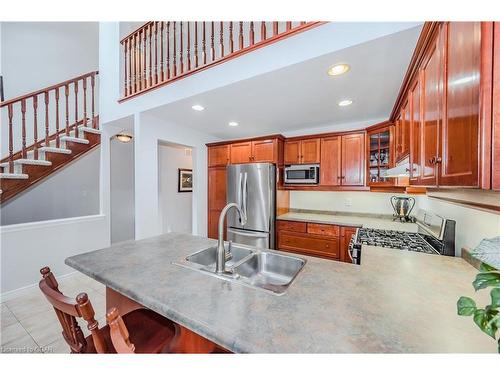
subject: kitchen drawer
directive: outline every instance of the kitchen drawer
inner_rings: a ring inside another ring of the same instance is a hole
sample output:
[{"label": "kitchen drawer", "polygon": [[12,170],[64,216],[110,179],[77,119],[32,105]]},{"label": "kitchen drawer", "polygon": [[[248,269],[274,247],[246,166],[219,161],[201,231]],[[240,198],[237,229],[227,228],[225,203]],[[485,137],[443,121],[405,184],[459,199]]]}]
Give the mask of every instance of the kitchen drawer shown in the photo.
[{"label": "kitchen drawer", "polygon": [[294,252],[298,252],[310,255],[317,255],[335,259],[339,259],[339,237],[329,239],[307,234],[302,234],[284,231],[280,231],[278,234],[278,249],[283,250],[289,250]]},{"label": "kitchen drawer", "polygon": [[285,221],[279,220],[278,223],[278,230],[281,230],[294,232],[305,233],[307,224],[304,222],[289,221]]},{"label": "kitchen drawer", "polygon": [[308,223],[307,228],[307,232],[311,234],[321,235],[328,236],[336,237],[339,236],[339,226],[333,225],[322,224],[312,223]]}]

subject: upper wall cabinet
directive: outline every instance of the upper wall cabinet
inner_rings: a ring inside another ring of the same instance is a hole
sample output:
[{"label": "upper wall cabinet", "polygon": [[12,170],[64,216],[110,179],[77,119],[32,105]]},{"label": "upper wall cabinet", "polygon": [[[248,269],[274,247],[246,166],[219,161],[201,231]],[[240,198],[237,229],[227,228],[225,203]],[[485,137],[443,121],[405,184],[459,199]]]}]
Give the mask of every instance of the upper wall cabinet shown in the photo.
[{"label": "upper wall cabinet", "polygon": [[399,116],[395,122],[395,148],[394,146],[396,162],[404,158],[409,154],[410,144],[410,112],[409,103],[407,102],[402,106],[401,112]]},{"label": "upper wall cabinet", "polygon": [[208,167],[224,166],[228,164],[230,160],[230,146],[226,144],[226,145],[213,146],[208,148]]},{"label": "upper wall cabinet", "polygon": [[394,184],[393,179],[385,177],[384,174],[388,169],[394,166],[392,142],[394,130],[394,126],[390,125],[385,126],[368,131],[367,136],[367,146],[368,150],[367,154],[368,176],[368,184],[371,186],[389,186]]},{"label": "upper wall cabinet", "polygon": [[260,162],[279,163],[279,154],[278,139],[273,138],[271,139],[261,139],[250,141],[232,143],[230,146],[230,160],[231,164],[253,163]]},{"label": "upper wall cabinet", "polygon": [[494,58],[493,75],[493,92],[492,109],[493,113],[492,120],[493,125],[492,160],[492,189],[496,190],[500,190],[500,22],[495,22],[494,27],[494,44],[493,55],[498,58]]},{"label": "upper wall cabinet", "polygon": [[293,140],[289,140],[285,141],[284,152],[284,164],[315,164],[320,162],[320,138],[310,138],[312,139]]},{"label": "upper wall cabinet", "polygon": [[440,165],[439,185],[477,186],[479,182],[478,176],[479,168],[479,137],[480,103],[481,51],[481,22],[450,22],[445,25],[444,30],[446,41],[446,59],[447,63],[445,111],[446,115],[443,122],[441,154],[436,155],[435,163]]}]

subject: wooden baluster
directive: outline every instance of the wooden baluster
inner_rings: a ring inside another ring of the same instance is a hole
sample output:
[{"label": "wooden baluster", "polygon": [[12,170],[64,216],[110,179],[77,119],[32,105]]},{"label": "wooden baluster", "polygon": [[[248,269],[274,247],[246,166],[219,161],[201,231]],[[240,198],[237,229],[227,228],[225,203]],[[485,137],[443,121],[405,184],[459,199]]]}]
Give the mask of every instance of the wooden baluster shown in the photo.
[{"label": "wooden baluster", "polygon": [[87,127],[87,93],[86,95],[87,87],[87,77],[86,77],[84,78],[83,79],[83,113],[84,111],[83,123],[84,127]]},{"label": "wooden baluster", "polygon": [[231,21],[229,25],[229,41],[230,53],[232,54],[234,51],[233,31],[233,22]]},{"label": "wooden baluster", "polygon": [[190,45],[191,41],[190,40],[190,23],[188,20],[187,25],[187,71],[190,71],[191,69],[191,62]]},{"label": "wooden baluster", "polygon": [[198,34],[197,21],[195,21],[194,26],[195,26],[194,30],[195,36],[194,48],[195,58],[195,68],[199,67],[198,66]]},{"label": "wooden baluster", "polygon": [[91,76],[91,103],[92,123],[92,127],[96,129],[97,125],[95,118],[95,71]]},{"label": "wooden baluster", "polygon": [[170,22],[167,22],[167,80],[170,79]]},{"label": "wooden baluster", "polygon": [[55,115],[56,119],[56,147],[58,148],[60,147],[60,143],[59,124],[59,88],[58,86],[55,90],[55,95],[56,109],[56,113]]},{"label": "wooden baluster", "polygon": [[261,24],[261,41],[267,40],[266,39],[266,25],[265,21],[262,21]]},{"label": "wooden baluster", "polygon": [[221,58],[224,57],[224,47],[223,30],[223,23],[221,20],[220,25],[220,46],[221,52],[220,56]]},{"label": "wooden baluster", "polygon": [[22,158],[25,159],[27,158],[26,143],[26,99],[22,99],[21,103],[21,107],[22,127]]},{"label": "wooden baluster", "polygon": [[251,47],[254,43],[254,23],[252,20],[250,23],[250,33],[249,38],[250,42],[249,43]]},{"label": "wooden baluster", "polygon": [[215,56],[214,39],[215,34],[214,27],[214,23],[212,20],[211,25],[211,60],[213,61],[215,60]]},{"label": "wooden baluster", "polygon": [[38,96],[34,96],[33,99],[34,120],[33,136],[34,140],[34,159],[37,160],[38,158],[38,147],[39,149],[38,140],[38,127],[37,120],[38,100]]},{"label": "wooden baluster", "polygon": [[154,66],[155,74],[155,84],[158,84],[158,22],[154,22],[155,38],[155,62]]},{"label": "wooden baluster", "polygon": [[152,31],[153,23],[152,23],[147,27],[149,39],[148,47],[149,49],[149,80],[148,87],[151,87],[153,82],[153,73],[152,54]]},{"label": "wooden baluster", "polygon": [[49,92],[45,90],[44,94],[45,110],[45,145],[46,147],[50,147],[49,130]]},{"label": "wooden baluster", "polygon": [[301,26],[306,24],[306,22],[305,21],[301,21],[300,24]]},{"label": "wooden baluster", "polygon": [[74,81],[75,102],[75,137],[77,138],[79,137],[78,120],[78,81]]},{"label": "wooden baluster", "polygon": [[70,131],[69,130],[69,84],[66,84],[65,87],[65,135],[68,136],[69,136]]},{"label": "wooden baluster", "polygon": [[127,76],[127,55],[128,39],[125,39],[124,44],[124,97],[127,97],[128,93]]},{"label": "wooden baluster", "polygon": [[173,77],[177,76],[177,60],[176,41],[176,21],[174,21],[173,24]]},{"label": "wooden baluster", "polygon": [[8,109],[9,137],[9,154],[8,161],[9,159],[8,166],[9,164],[8,173],[14,173],[14,169],[13,148],[13,107],[12,103],[8,105]]},{"label": "wooden baluster", "polygon": [[203,31],[202,40],[203,58],[203,64],[206,64],[207,62],[206,44],[206,24],[204,20],[203,25]]},{"label": "wooden baluster", "polygon": [[138,38],[138,42],[136,50],[137,58],[137,69],[136,80],[138,81],[138,85],[137,89],[139,92],[142,91],[142,66],[141,68],[142,62],[142,57],[141,53],[142,53],[141,49],[142,41],[142,31],[141,29],[138,33],[137,38]]},{"label": "wooden baluster", "polygon": [[165,78],[164,73],[164,25],[164,21],[161,21],[160,36],[160,81],[163,82]]},{"label": "wooden baluster", "polygon": [[239,22],[239,48],[240,50],[243,49],[244,44],[243,31],[243,22]]},{"label": "wooden baluster", "polygon": [[279,31],[279,23],[277,22],[273,22],[273,36],[274,36],[278,35]]},{"label": "wooden baluster", "polygon": [[142,50],[143,64],[142,68],[143,78],[143,89],[147,89],[147,47],[146,43],[147,39],[147,34],[146,29],[147,28],[143,29],[143,45]]},{"label": "wooden baluster", "polygon": [[132,90],[133,74],[134,74],[132,70],[132,40],[133,36],[132,38],[128,39],[128,76],[129,74],[128,81],[128,94],[131,95],[133,91]]},{"label": "wooden baluster", "polygon": [[181,20],[180,25],[180,74],[183,74],[184,70],[183,53],[183,23]]},{"label": "wooden baluster", "polygon": [[287,31],[291,30],[292,26],[292,22],[288,21],[286,23],[286,29]]},{"label": "wooden baluster", "polygon": [[135,34],[131,36],[130,46],[131,50],[130,61],[131,59],[131,82],[130,84],[132,93],[136,93],[136,41]]}]

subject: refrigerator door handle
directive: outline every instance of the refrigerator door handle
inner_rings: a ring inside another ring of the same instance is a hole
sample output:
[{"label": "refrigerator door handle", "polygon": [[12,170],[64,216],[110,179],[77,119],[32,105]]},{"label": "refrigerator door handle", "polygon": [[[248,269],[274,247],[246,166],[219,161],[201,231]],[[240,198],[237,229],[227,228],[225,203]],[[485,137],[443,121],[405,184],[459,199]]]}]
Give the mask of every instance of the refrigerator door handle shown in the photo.
[{"label": "refrigerator door handle", "polygon": [[228,233],[232,233],[238,235],[244,236],[247,237],[264,238],[268,237],[269,233],[263,232],[262,233],[246,231],[242,231],[230,228],[228,228],[227,231]]},{"label": "refrigerator door handle", "polygon": [[246,222],[247,216],[247,183],[248,173],[246,172],[244,173],[243,186],[243,191],[242,204],[242,208],[243,214],[245,218],[245,222]]}]

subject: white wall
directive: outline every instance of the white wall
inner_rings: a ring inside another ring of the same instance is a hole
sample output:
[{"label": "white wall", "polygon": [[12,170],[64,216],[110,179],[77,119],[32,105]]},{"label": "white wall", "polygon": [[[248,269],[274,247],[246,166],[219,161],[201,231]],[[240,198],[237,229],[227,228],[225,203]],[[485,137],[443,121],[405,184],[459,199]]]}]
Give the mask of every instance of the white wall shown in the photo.
[{"label": "white wall", "polygon": [[192,157],[193,163],[193,199],[192,204],[193,234],[206,235],[207,227],[207,162],[206,143],[217,141],[218,139],[203,133],[198,132],[143,113],[135,115],[134,131],[135,137],[135,184],[136,240],[160,234],[163,230],[159,199],[158,150],[159,141],[189,146],[193,151]]},{"label": "white wall", "polygon": [[162,233],[177,232],[192,233],[192,192],[178,192],[178,169],[192,169],[192,150],[183,146],[160,143],[159,148],[159,177],[160,181],[159,194],[160,213],[162,220]]},{"label": "white wall", "polygon": [[48,177],[38,184],[13,198],[1,207],[1,225],[7,225],[75,217],[99,214],[99,182],[100,148],[98,147]]},{"label": "white wall", "polygon": [[[462,247],[466,246],[473,248],[484,238],[489,238],[500,235],[500,215],[460,205],[421,195],[416,195],[416,205],[414,209],[422,208],[433,212],[445,218],[456,220],[456,255],[460,256]],[[400,196],[405,194],[362,192],[324,192],[290,191],[290,208],[334,211],[388,214],[392,214],[393,210],[389,200],[392,195]],[[346,204],[350,201],[351,205]]]},{"label": "white wall", "polygon": [[1,294],[7,293],[38,283],[40,276],[39,270],[45,266],[49,266],[58,277],[75,271],[64,264],[64,260],[70,256],[108,246],[109,242],[109,234],[104,215],[97,215],[79,218],[75,218],[0,227],[1,243]]},{"label": "white wall", "polygon": [[134,141],[127,143],[123,143],[113,138],[110,145],[110,173],[111,209],[110,213],[111,229],[111,243],[120,242],[134,238],[135,224],[135,206],[134,202],[135,198],[134,185]]}]

